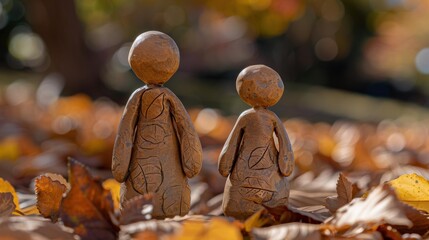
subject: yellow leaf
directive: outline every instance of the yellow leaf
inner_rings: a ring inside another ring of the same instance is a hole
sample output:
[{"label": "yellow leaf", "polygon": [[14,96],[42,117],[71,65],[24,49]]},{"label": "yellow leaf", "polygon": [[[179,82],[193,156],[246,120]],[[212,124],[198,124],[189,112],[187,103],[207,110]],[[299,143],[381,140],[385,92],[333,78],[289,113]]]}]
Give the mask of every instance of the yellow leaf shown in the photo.
[{"label": "yellow leaf", "polygon": [[210,222],[188,221],[184,222],[182,231],[177,235],[173,237],[173,239],[180,240],[197,240],[201,239],[210,240],[226,239],[233,240],[241,240],[243,239],[241,234],[239,228],[225,220],[218,218],[213,218]]},{"label": "yellow leaf", "polygon": [[0,159],[5,159],[13,161],[14,160],[18,159],[21,153],[20,152],[19,143],[16,138],[6,138],[0,142]]},{"label": "yellow leaf", "polygon": [[272,220],[268,217],[267,216],[267,212],[265,209],[261,209],[245,220],[244,224],[244,228],[246,232],[250,232],[253,228],[256,228],[264,226],[266,224]]},{"label": "yellow leaf", "polygon": [[36,205],[33,205],[29,206],[25,208],[23,208],[21,212],[25,215],[27,216],[30,215],[41,215]]},{"label": "yellow leaf", "polygon": [[0,192],[10,192],[13,196],[13,201],[16,207],[15,209],[18,210],[20,210],[19,203],[19,201],[15,190],[13,186],[7,181],[2,178],[0,178]]},{"label": "yellow leaf", "polygon": [[110,191],[114,202],[114,207],[115,209],[119,209],[120,205],[120,201],[119,203],[120,197],[120,183],[115,180],[116,179],[111,178],[104,181],[102,185],[103,185],[103,188]]},{"label": "yellow leaf", "polygon": [[400,177],[389,182],[389,185],[395,189],[395,192],[400,200],[420,210],[425,210],[423,211],[429,212],[429,181],[423,177],[414,173],[412,174],[405,174],[400,176]]}]

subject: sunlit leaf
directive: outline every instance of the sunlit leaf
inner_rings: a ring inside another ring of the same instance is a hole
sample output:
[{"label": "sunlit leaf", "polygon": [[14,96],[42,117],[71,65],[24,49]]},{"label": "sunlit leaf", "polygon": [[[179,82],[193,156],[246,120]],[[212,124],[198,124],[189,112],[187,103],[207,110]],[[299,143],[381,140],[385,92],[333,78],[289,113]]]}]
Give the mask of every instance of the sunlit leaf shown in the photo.
[{"label": "sunlit leaf", "polygon": [[65,182],[65,179],[59,180],[53,180],[55,179],[59,179],[63,178],[59,175],[55,175],[51,174],[52,175],[43,175],[38,177],[35,181],[35,191],[37,198],[37,208],[42,215],[47,218],[50,218],[53,222],[57,221],[59,215],[59,211],[63,195],[67,190],[67,186],[60,182]]},{"label": "sunlit leaf", "polygon": [[[326,220],[325,223],[335,226],[337,228],[347,228],[354,225],[362,223],[370,227],[378,226],[386,223],[394,225],[399,225],[411,227],[413,223],[407,218],[403,208],[403,204],[399,201],[394,192],[388,185],[382,185],[371,191],[366,199],[355,199],[351,202],[337,210],[333,217]],[[360,226],[362,232],[366,227]]]},{"label": "sunlit leaf", "polygon": [[17,195],[13,186],[7,181],[0,177],[0,193],[11,193],[13,197],[13,201],[16,210],[20,210],[19,203],[19,201]]},{"label": "sunlit leaf", "polygon": [[0,219],[0,239],[5,240],[15,240],[50,239],[74,240],[76,239],[72,233],[68,230],[64,228],[57,224],[55,224],[40,217],[21,217],[13,217]]},{"label": "sunlit leaf", "polygon": [[259,228],[253,229],[252,234],[255,240],[285,240],[283,239],[292,240],[315,240],[322,239],[322,236],[319,230],[321,226],[317,224],[297,223],[289,223],[265,228]]},{"label": "sunlit leaf", "polygon": [[207,223],[200,221],[185,221],[181,230],[175,235],[173,239],[180,240],[197,240],[201,239],[210,240],[226,239],[233,240],[242,240],[243,238],[240,232],[240,229],[227,221],[220,218],[214,218]]},{"label": "sunlit leaf", "polygon": [[247,219],[246,219],[244,223],[244,227],[245,231],[249,232],[254,228],[263,227],[261,226],[266,226],[267,224],[271,224],[275,222],[275,220],[273,216],[265,209],[261,209],[255,213]]},{"label": "sunlit leaf", "polygon": [[389,182],[389,183],[394,189],[399,199],[404,202],[416,208],[424,211],[429,212],[429,181],[423,177],[416,174],[405,174],[396,179]]},{"label": "sunlit leaf", "polygon": [[117,209],[119,209],[120,203],[120,183],[115,180],[116,179],[110,178],[112,179],[108,179],[103,182],[103,188],[110,191],[111,193],[114,204],[114,208]]}]

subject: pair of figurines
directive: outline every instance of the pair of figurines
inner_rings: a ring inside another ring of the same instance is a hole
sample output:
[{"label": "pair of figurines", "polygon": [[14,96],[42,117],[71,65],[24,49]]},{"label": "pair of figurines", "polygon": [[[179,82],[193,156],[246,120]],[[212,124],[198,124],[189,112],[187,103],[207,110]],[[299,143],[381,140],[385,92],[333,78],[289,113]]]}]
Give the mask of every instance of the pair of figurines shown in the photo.
[{"label": "pair of figurines", "polygon": [[[129,63],[135,73],[146,85],[133,93],[125,107],[114,146],[112,168],[113,176],[121,183],[120,204],[136,196],[149,193],[153,195],[153,218],[172,217],[178,215],[182,216],[188,213],[190,208],[190,190],[187,179],[199,174],[202,164],[202,151],[201,144],[189,116],[180,100],[167,88],[162,86],[177,71],[179,64],[179,50],[173,39],[161,32],[149,31],[138,36],[131,47],[129,55]],[[287,178],[293,170],[294,160],[290,142],[284,127],[279,118],[267,108],[277,103],[283,93],[284,87],[280,76],[272,69],[263,65],[254,65],[244,69],[238,76],[236,84],[238,95],[253,108],[243,112],[238,119],[222,150],[219,160],[219,172],[227,178],[223,202],[223,208],[225,215],[241,219],[245,219],[264,206],[273,207],[287,204],[289,193],[289,187]],[[278,140],[278,150],[274,141],[275,135]]]}]

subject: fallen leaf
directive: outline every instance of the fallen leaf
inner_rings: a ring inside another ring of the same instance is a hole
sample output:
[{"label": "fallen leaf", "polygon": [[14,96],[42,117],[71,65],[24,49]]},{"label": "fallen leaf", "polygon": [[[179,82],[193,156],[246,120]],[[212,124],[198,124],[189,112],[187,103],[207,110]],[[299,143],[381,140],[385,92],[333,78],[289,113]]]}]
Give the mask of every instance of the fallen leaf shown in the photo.
[{"label": "fallen leaf", "polygon": [[[163,236],[170,236],[175,233],[181,229],[181,224],[175,221],[169,220],[150,220],[146,221],[142,221],[133,223],[126,225],[122,225],[119,234],[119,239],[136,239],[140,240],[153,239],[163,239]],[[155,236],[157,238],[150,238]]]},{"label": "fallen leaf", "polygon": [[315,240],[322,239],[322,236],[320,232],[320,225],[316,224],[298,223],[289,223],[285,224],[269,227],[265,228],[257,228],[253,229],[251,234],[255,240],[286,240],[284,239],[291,240]]},{"label": "fallen leaf", "polygon": [[329,224],[335,227],[337,231],[341,231],[344,229],[348,229],[353,225],[357,226],[362,233],[367,228],[373,228],[383,224],[400,225],[411,227],[412,223],[406,216],[404,211],[402,202],[399,201],[391,187],[387,185],[381,185],[372,190],[366,199],[355,199],[351,202],[337,210],[333,216],[325,221],[326,224]]},{"label": "fallen leaf", "polygon": [[100,212],[104,217],[108,221],[113,224],[111,218],[114,213],[113,201],[112,196],[110,191],[103,188],[101,183],[98,179],[94,179],[91,175],[88,170],[84,165],[73,159],[69,159],[69,182],[72,187],[78,187],[83,194]]},{"label": "fallen leaf", "polygon": [[10,216],[15,209],[15,205],[13,201],[13,197],[12,193],[8,192],[2,192],[4,193],[0,193],[0,217]]},{"label": "fallen leaf", "polygon": [[331,215],[325,206],[320,205],[318,206],[311,206],[299,208],[295,208],[291,206],[279,206],[274,208],[270,208],[265,206],[269,214],[273,216],[277,224],[294,222],[313,223],[320,223],[327,219]]},{"label": "fallen leaf", "polygon": [[71,184],[71,189],[67,195],[62,201],[60,211],[60,217],[64,224],[65,225],[74,229],[75,234],[79,235],[82,240],[91,239],[100,239],[104,240],[115,239],[118,229],[114,222],[113,207],[113,202],[109,191],[102,188],[102,183],[92,178],[85,166],[74,160],[69,160],[69,181]]},{"label": "fallen leaf", "polygon": [[290,190],[289,198],[288,202],[290,206],[297,208],[309,206],[317,206],[324,205],[326,202],[326,198],[327,198],[335,194],[335,192],[329,192],[313,190],[314,191],[304,191],[293,189]]},{"label": "fallen leaf", "polygon": [[74,235],[67,229],[44,219],[40,217],[14,216],[16,217],[4,218],[0,218],[0,232],[1,234],[0,239],[5,240],[23,240],[46,239],[54,239],[71,240],[75,240]]},{"label": "fallen leaf", "polygon": [[173,239],[178,240],[201,240],[199,239],[212,240],[224,239],[233,240],[242,240],[243,238],[240,232],[240,229],[233,224],[221,218],[213,218],[210,222],[196,221],[185,221],[183,224],[182,229],[172,236]]},{"label": "fallen leaf", "polygon": [[7,181],[0,177],[0,193],[11,193],[13,197],[13,202],[15,206],[15,210],[20,210],[19,203],[19,201],[15,190],[13,186]]},{"label": "fallen leaf", "polygon": [[403,239],[400,233],[394,228],[390,226],[386,225],[380,225],[376,230],[382,234],[384,239],[397,240],[401,240]]},{"label": "fallen leaf", "polygon": [[270,214],[268,210],[266,209],[261,209],[248,218],[244,221],[244,229],[246,232],[250,232],[253,228],[257,228],[269,225],[271,225],[276,222],[275,221],[274,216]]},{"label": "fallen leaf", "polygon": [[31,205],[33,206],[29,206],[21,209],[21,212],[26,216],[37,215],[41,215],[41,214],[36,205]]},{"label": "fallen leaf", "polygon": [[423,211],[429,212],[429,181],[423,177],[414,173],[412,174],[407,174],[400,176],[400,177],[389,182],[389,185],[393,187],[394,190],[400,200],[420,210],[425,210]]},{"label": "fallen leaf", "polygon": [[114,204],[114,208],[117,209],[121,208],[120,207],[120,183],[115,180],[116,179],[111,178],[106,180],[105,180],[102,185],[104,189],[109,190],[111,193]]},{"label": "fallen leaf", "polygon": [[407,217],[413,224],[414,225],[410,228],[406,226],[394,226],[396,229],[402,233],[417,233],[423,235],[427,233],[429,233],[429,214],[423,211],[415,209],[415,208],[407,204],[403,203],[402,202],[404,211]]},{"label": "fallen leaf", "polygon": [[[60,175],[48,175],[44,174],[35,179],[35,191],[37,198],[37,208],[42,216],[46,218],[50,218],[53,222],[57,221],[59,214],[60,205],[63,198],[63,194],[67,192],[67,186],[61,182],[66,182]],[[63,180],[56,180],[61,178]]]},{"label": "fallen leaf", "polygon": [[343,206],[351,201],[355,198],[359,191],[359,189],[356,184],[351,183],[345,176],[343,173],[340,173],[339,176],[337,183],[336,192],[337,190],[337,196],[333,197],[328,197],[326,200],[326,207],[333,213],[339,208]]}]

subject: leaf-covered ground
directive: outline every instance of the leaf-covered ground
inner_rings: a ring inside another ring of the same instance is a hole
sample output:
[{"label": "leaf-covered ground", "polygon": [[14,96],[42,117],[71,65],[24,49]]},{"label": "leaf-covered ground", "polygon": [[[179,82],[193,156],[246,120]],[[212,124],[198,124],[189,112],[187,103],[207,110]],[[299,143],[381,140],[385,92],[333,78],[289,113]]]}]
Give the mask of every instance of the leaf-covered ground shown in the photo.
[{"label": "leaf-covered ground", "polygon": [[296,161],[294,174],[289,178],[291,188],[289,205],[263,209],[243,222],[222,215],[221,204],[225,179],[217,172],[217,157],[234,123],[234,118],[226,117],[211,109],[193,109],[189,111],[202,142],[204,153],[204,163],[201,173],[189,181],[192,189],[191,211],[188,216],[162,220],[151,219],[151,195],[141,196],[131,200],[120,211],[118,202],[120,184],[113,180],[109,169],[113,143],[122,108],[106,99],[94,101],[83,95],[79,95],[47,101],[30,92],[24,100],[5,96],[0,104],[0,239],[113,239],[363,239],[429,239],[429,151],[428,124],[423,121],[404,120],[386,121],[379,123],[362,123],[339,121],[332,124],[322,123],[312,123],[298,119],[290,119],[284,122],[294,149]]}]

